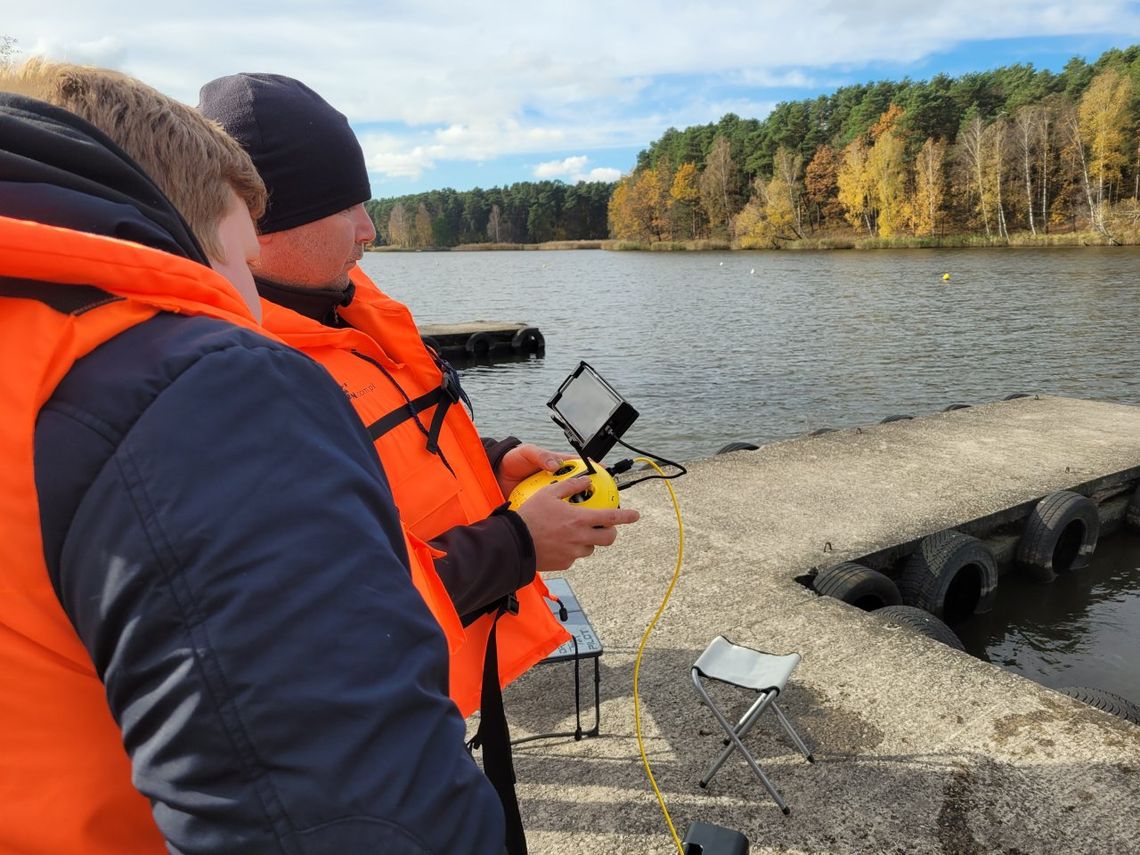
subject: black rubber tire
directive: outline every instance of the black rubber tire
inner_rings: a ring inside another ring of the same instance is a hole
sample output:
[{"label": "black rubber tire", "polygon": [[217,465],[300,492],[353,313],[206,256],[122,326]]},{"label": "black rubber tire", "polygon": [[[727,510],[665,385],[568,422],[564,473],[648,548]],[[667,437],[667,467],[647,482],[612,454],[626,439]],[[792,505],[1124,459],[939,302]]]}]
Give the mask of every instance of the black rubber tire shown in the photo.
[{"label": "black rubber tire", "polygon": [[808,436],[818,436],[837,431],[837,429],[828,427],[821,427],[811,432]]},{"label": "black rubber tire", "polygon": [[886,575],[878,571],[853,562],[847,562],[819,572],[813,583],[814,590],[821,595],[833,597],[863,610],[868,611],[901,604],[901,596],[895,583]]},{"label": "black rubber tire", "polygon": [[910,415],[892,415],[881,420],[879,424],[885,424],[899,421],[912,420],[914,417]]},{"label": "black rubber tire", "polygon": [[1087,567],[1098,541],[1100,522],[1096,505],[1086,497],[1070,491],[1058,491],[1039,501],[1026,520],[1022,535],[1016,548],[1016,560],[1020,568],[1032,578],[1040,582],[1051,582],[1058,574],[1081,570]]},{"label": "black rubber tire", "polygon": [[965,647],[956,634],[946,623],[922,609],[905,605],[893,605],[878,610],[873,613],[875,617],[933,639],[957,650],[965,652]]},{"label": "black rubber tire", "polygon": [[922,608],[952,625],[972,614],[988,611],[992,605],[999,579],[995,560],[988,548],[977,539],[950,529],[923,538],[918,549],[907,559],[897,584],[905,604]]},{"label": "black rubber tire", "polygon": [[952,403],[943,409],[943,412],[949,412],[964,409],[970,408],[972,405],[961,403]]},{"label": "black rubber tire", "polygon": [[515,333],[511,341],[511,348],[513,352],[520,354],[536,354],[543,353],[545,349],[545,338],[539,329],[535,327],[525,327]]},{"label": "black rubber tire", "polygon": [[1063,694],[1089,705],[1138,725],[1140,725],[1140,705],[1113,693],[1102,689],[1087,687],[1066,687],[1058,690]]},{"label": "black rubber tire", "polygon": [[1139,483],[1131,499],[1127,509],[1126,520],[1128,527],[1135,531],[1140,531],[1140,485]]},{"label": "black rubber tire", "polygon": [[421,336],[421,339],[424,345],[430,349],[434,350],[438,355],[442,355],[442,348],[438,341],[434,337],[428,336]]},{"label": "black rubber tire", "polygon": [[494,338],[487,333],[482,332],[478,332],[471,335],[467,340],[465,344],[465,349],[469,356],[476,358],[484,358],[490,354],[494,346]]},{"label": "black rubber tire", "polygon": [[759,446],[751,443],[738,441],[728,443],[719,449],[715,454],[719,455],[736,451],[749,451],[758,450]]}]

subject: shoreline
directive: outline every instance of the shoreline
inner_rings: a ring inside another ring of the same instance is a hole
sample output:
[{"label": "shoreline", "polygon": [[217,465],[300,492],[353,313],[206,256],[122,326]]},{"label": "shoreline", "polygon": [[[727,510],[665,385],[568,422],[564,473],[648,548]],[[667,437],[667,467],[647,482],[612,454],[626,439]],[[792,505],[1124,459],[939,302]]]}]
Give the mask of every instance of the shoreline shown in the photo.
[{"label": "shoreline", "polygon": [[747,247],[725,240],[658,241],[652,242],[605,239],[545,242],[532,244],[512,243],[490,243],[462,244],[452,247],[407,248],[386,246],[368,247],[367,252],[459,252],[592,250],[670,252],[742,251],[746,252],[855,250],[860,251],[885,249],[1064,248],[1126,246],[1138,246],[1136,242],[1118,240],[1114,243],[1093,232],[1068,232],[1044,235],[1016,234],[1007,239],[987,238],[983,235],[965,234],[931,237],[902,236],[889,238],[834,236],[779,241],[775,247]]}]

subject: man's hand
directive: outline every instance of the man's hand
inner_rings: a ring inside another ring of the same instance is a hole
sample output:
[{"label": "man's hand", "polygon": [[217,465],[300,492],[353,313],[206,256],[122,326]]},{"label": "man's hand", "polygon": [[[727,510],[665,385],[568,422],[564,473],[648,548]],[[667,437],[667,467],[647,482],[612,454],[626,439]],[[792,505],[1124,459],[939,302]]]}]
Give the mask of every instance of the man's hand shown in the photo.
[{"label": "man's hand", "polygon": [[525,443],[508,450],[497,467],[496,476],[504,497],[509,497],[517,485],[534,473],[544,470],[554,473],[566,460],[574,459],[575,455],[550,451],[529,443]]},{"label": "man's hand", "polygon": [[640,517],[636,510],[623,508],[605,509],[584,508],[567,502],[566,498],[590,488],[591,484],[589,477],[576,477],[554,483],[538,491],[516,511],[529,529],[534,544],[537,571],[558,571],[567,569],[576,559],[591,555],[596,546],[609,546],[615,541],[617,534],[615,526],[636,522]]}]

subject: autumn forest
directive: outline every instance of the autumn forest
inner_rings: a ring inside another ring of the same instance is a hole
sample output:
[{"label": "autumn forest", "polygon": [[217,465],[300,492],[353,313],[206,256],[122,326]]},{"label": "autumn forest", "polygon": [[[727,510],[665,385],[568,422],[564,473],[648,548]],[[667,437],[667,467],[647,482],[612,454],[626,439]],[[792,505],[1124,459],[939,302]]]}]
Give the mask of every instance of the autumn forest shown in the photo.
[{"label": "autumn forest", "polygon": [[615,184],[539,182],[461,192],[446,190],[368,203],[382,243],[400,248],[609,238],[626,247],[705,246],[752,248],[806,246],[1049,243],[1053,242],[1134,243],[1140,239],[1140,46],[1106,52],[1092,64],[1075,57],[1058,73],[1017,65],[952,78],[943,74],[926,81],[878,82],[844,87],[819,98],[781,103],[763,121],[727,114],[718,123],[667,131],[639,155],[635,169]]}]

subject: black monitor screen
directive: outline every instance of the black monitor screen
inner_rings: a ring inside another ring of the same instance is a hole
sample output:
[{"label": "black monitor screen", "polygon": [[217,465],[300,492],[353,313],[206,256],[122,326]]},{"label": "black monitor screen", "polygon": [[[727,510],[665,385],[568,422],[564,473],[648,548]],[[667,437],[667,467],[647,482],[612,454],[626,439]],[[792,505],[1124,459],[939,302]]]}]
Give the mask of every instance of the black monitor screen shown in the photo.
[{"label": "black monitor screen", "polygon": [[582,372],[563,388],[555,409],[562,417],[579,435],[584,442],[600,431],[621,403],[621,399],[589,372]]},{"label": "black monitor screen", "polygon": [[586,458],[600,461],[638,416],[637,411],[630,405],[599,375],[583,361],[566,380],[548,404],[556,414],[555,421],[563,427],[571,444]]}]

